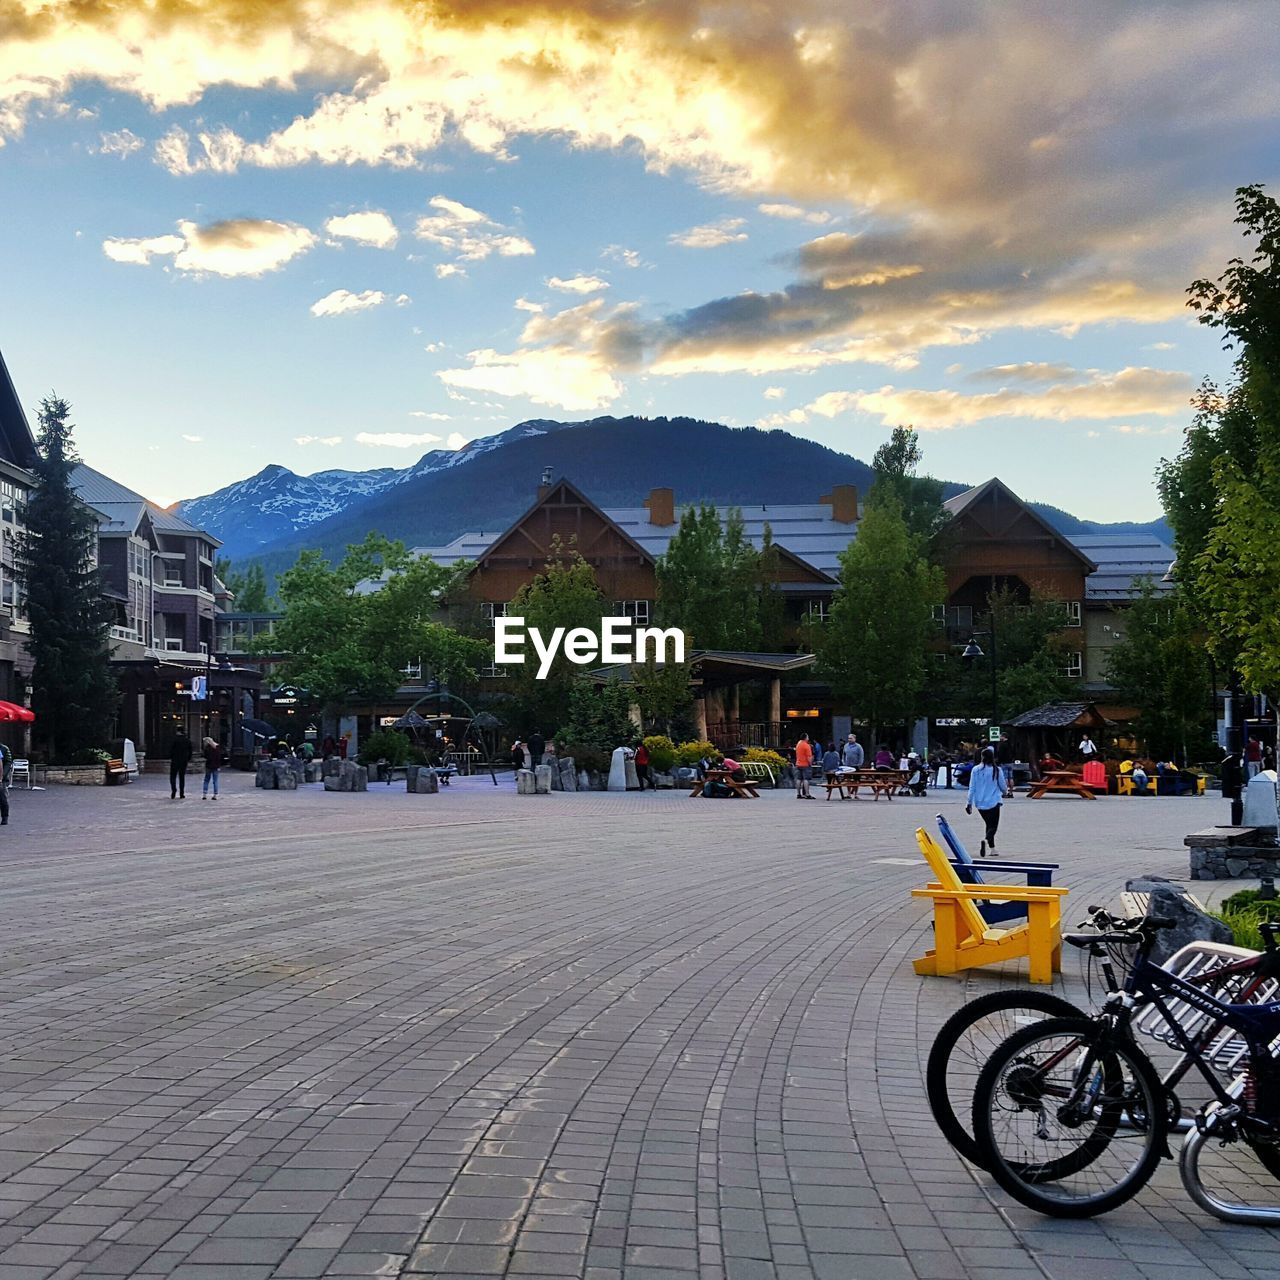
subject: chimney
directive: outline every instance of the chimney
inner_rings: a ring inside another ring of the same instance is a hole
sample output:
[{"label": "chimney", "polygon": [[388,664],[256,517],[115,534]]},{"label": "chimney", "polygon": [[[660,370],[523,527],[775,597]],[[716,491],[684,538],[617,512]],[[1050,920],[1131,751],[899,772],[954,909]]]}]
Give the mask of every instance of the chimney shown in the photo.
[{"label": "chimney", "polygon": [[551,491],[552,485],[552,468],[548,466],[543,469],[540,483],[538,487],[537,494],[539,502],[545,499]]},{"label": "chimney", "polygon": [[669,527],[676,523],[674,508],[674,492],[672,488],[665,487],[652,489],[648,498],[642,505],[649,511],[650,524],[657,527]]},{"label": "chimney", "polygon": [[835,522],[847,524],[856,523],[858,518],[858,491],[856,485],[846,484],[833,485],[830,493],[821,497],[819,501],[832,507],[832,518]]}]

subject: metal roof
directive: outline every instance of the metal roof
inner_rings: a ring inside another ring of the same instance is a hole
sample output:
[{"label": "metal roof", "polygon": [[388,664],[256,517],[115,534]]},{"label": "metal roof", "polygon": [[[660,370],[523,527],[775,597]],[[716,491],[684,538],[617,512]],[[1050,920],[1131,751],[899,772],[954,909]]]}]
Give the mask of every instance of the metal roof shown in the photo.
[{"label": "metal roof", "polygon": [[1071,536],[1068,540],[1097,564],[1097,570],[1086,578],[1086,600],[1129,600],[1135,597],[1134,579],[1147,581],[1160,593],[1174,589],[1167,575],[1175,557],[1173,549],[1152,534],[1092,534]]},{"label": "metal roof", "polygon": [[199,536],[216,546],[221,546],[220,540],[186,521],[181,517],[165,510],[129,488],[84,463],[78,463],[71,474],[71,484],[80,499],[108,519],[99,529],[106,533],[132,533],[138,526],[144,513],[149,514],[153,527],[159,531]]}]

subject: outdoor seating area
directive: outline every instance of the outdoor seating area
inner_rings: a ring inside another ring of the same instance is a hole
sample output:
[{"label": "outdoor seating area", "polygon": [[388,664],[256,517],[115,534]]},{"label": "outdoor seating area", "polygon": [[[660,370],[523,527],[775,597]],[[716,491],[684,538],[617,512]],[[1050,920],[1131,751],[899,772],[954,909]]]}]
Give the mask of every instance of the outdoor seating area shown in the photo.
[{"label": "outdoor seating area", "polygon": [[735,778],[730,771],[715,768],[706,770],[704,778],[697,780],[690,794],[690,798],[701,797],[710,798],[716,795],[716,788],[722,789],[731,798],[759,799],[759,793],[753,780]]}]

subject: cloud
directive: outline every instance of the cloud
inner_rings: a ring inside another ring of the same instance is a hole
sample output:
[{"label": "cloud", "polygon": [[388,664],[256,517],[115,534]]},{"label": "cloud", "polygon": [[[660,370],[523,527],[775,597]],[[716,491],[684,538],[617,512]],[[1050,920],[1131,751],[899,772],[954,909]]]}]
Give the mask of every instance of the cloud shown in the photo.
[{"label": "cloud", "polygon": [[123,158],[141,149],[146,145],[144,140],[127,128],[123,128],[117,131],[105,132],[101,135],[98,150],[99,154],[108,155],[117,155]]},{"label": "cloud", "polygon": [[829,212],[808,210],[800,206],[786,203],[762,203],[756,206],[759,212],[770,217],[795,221],[802,221],[819,225],[829,223],[833,217]]},{"label": "cloud", "polygon": [[387,294],[376,290],[367,290],[357,294],[344,289],[337,289],[318,300],[310,308],[310,313],[317,317],[330,317],[369,309],[380,305],[387,300]]},{"label": "cloud", "polygon": [[467,438],[459,432],[452,432],[444,443],[444,447],[452,450],[456,450],[460,449],[470,442]]},{"label": "cloud", "polygon": [[772,400],[776,400],[784,398],[786,394],[786,388],[779,386],[769,386],[764,389],[763,394],[764,398]]},{"label": "cloud", "polygon": [[294,438],[294,444],[301,446],[306,446],[314,444],[330,447],[342,444],[343,436],[327,436],[303,435]]},{"label": "cloud", "polygon": [[181,438],[188,443],[202,443],[205,437],[197,435],[183,434]]},{"label": "cloud", "polygon": [[1024,362],[989,367],[972,371],[968,376],[969,381],[1031,384],[1050,384],[1081,377],[1074,368],[1063,363],[1035,362]]},{"label": "cloud", "polygon": [[668,243],[681,247],[695,249],[706,249],[718,247],[731,243],[745,241],[749,238],[747,233],[740,230],[746,220],[739,217],[727,217],[716,222],[699,225],[680,232],[672,233],[668,238]]},{"label": "cloud", "polygon": [[156,163],[174,176],[186,176],[200,172],[231,173],[236,171],[246,150],[243,140],[230,129],[224,126],[214,131],[200,131],[194,139],[181,127],[174,125],[157,143],[153,153]]},{"label": "cloud", "polygon": [[[762,422],[761,426],[808,422],[813,416],[836,418],[852,411],[878,416],[884,425],[912,425],[921,430],[943,430],[1008,418],[1061,422],[1094,421],[1145,415],[1169,417],[1186,411],[1194,383],[1188,374],[1141,367],[1127,367],[1113,373],[1096,370],[1079,371],[1066,367],[1069,380],[1032,390],[1005,387],[989,393],[967,394],[948,389],[922,390],[885,386],[873,391],[826,392],[804,407]],[[1142,434],[1161,434],[1178,428],[1116,426],[1112,429]]]},{"label": "cloud", "polygon": [[611,244],[601,250],[601,257],[610,260],[615,261],[630,269],[636,269],[645,264],[638,251],[618,244]]},{"label": "cloud", "polygon": [[521,297],[516,299],[513,305],[515,309],[533,313],[540,313],[545,309],[544,304]]},{"label": "cloud", "polygon": [[451,420],[452,415],[444,413],[417,410],[409,412],[409,416],[420,419],[438,421],[447,421]]},{"label": "cloud", "polygon": [[455,263],[445,263],[443,264],[437,264],[434,269],[437,278],[442,279],[453,277],[465,277],[467,274],[466,269]]},{"label": "cloud", "polygon": [[325,231],[331,236],[348,239],[370,247],[385,249],[393,248],[398,241],[399,233],[392,219],[384,211],[370,210],[329,218],[324,224]]},{"label": "cloud", "polygon": [[231,277],[256,277],[279,269],[314,245],[316,238],[308,229],[294,224],[262,219],[238,219],[212,223],[203,227],[185,220],[178,224],[180,234],[138,239],[110,238],[103,242],[103,251],[112,261],[146,266],[155,257],[171,257],[175,268],[182,271]]},{"label": "cloud", "polygon": [[444,196],[435,196],[428,202],[436,213],[419,217],[413,233],[420,239],[436,244],[459,260],[467,262],[480,261],[494,254],[501,256],[521,256],[534,254],[534,247],[529,241],[474,209]]},{"label": "cloud", "polygon": [[419,433],[383,432],[379,433],[361,432],[355,436],[356,442],[367,446],[401,448],[419,447],[425,445],[439,443],[441,437],[428,433]]},{"label": "cloud", "polygon": [[1167,351],[1176,349],[1177,345],[1176,343],[1165,341],[1160,341],[1145,345],[1143,350],[1162,351]]},{"label": "cloud", "polygon": [[547,287],[563,292],[579,294],[588,294],[601,291],[609,288],[609,282],[599,277],[587,275],[576,275],[567,279],[556,276],[549,277],[546,281]]}]

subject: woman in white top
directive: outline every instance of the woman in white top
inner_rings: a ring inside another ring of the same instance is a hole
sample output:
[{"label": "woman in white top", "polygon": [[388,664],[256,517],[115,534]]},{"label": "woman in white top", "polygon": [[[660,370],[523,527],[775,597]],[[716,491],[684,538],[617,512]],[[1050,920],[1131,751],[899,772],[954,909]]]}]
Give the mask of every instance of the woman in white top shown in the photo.
[{"label": "woman in white top", "polygon": [[974,766],[970,774],[966,812],[970,814],[977,809],[985,824],[985,837],[981,842],[979,856],[985,857],[989,848],[993,855],[996,851],[996,835],[999,823],[1002,800],[1005,795],[1001,773],[995,761],[995,752],[990,746],[982,751],[980,763]]},{"label": "woman in white top", "polygon": [[1087,763],[1096,753],[1097,749],[1088,733],[1084,733],[1078,748],[1083,760]]}]

